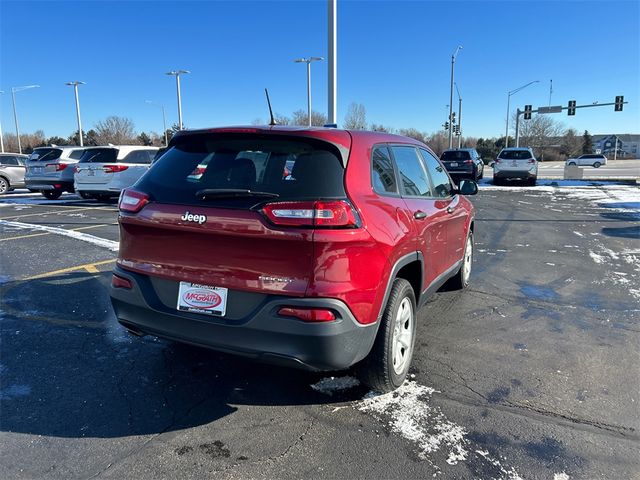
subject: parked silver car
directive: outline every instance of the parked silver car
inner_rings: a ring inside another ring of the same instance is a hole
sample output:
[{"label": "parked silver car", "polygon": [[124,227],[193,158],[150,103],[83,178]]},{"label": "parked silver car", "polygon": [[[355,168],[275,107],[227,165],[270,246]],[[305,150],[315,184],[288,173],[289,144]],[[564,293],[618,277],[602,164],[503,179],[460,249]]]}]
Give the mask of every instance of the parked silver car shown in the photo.
[{"label": "parked silver car", "polygon": [[34,149],[33,153],[29,156],[26,163],[27,169],[25,179],[26,187],[33,191],[40,191],[45,198],[53,200],[59,198],[64,191],[74,193],[74,174],[73,167],[80,159],[85,149],[84,147],[72,147],[68,146],[62,147],[52,146],[54,147],[41,147]]},{"label": "parked silver car", "polygon": [[25,163],[28,155],[26,155],[7,153],[2,153],[0,156],[0,195],[17,188],[25,188]]}]

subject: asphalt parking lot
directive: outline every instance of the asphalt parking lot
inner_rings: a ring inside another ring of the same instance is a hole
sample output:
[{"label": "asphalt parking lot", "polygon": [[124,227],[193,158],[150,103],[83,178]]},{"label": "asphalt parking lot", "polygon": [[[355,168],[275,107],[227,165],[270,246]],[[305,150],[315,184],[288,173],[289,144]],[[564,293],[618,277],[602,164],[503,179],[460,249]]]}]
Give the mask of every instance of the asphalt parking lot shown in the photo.
[{"label": "asphalt parking lot", "polygon": [[72,195],[50,203],[34,195],[10,194],[0,199],[0,478],[296,478],[607,479],[640,478],[640,188],[634,185],[576,183],[495,187],[486,182],[473,200],[477,208],[476,253],[469,290],[440,292],[421,310],[416,350],[410,380],[395,393],[381,396],[368,392],[347,372],[324,375],[277,368],[149,337],[131,338],[116,322],[106,293],[118,239],[115,205],[84,201]]}]

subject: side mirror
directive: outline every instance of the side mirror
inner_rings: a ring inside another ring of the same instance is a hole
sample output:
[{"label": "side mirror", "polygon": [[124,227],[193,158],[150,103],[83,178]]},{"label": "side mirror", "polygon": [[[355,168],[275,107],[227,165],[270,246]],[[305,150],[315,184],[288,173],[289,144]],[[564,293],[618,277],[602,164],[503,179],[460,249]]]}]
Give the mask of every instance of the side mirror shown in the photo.
[{"label": "side mirror", "polygon": [[463,180],[460,184],[458,190],[457,188],[457,193],[467,196],[470,195],[474,195],[478,193],[478,186],[476,182],[472,180]]}]

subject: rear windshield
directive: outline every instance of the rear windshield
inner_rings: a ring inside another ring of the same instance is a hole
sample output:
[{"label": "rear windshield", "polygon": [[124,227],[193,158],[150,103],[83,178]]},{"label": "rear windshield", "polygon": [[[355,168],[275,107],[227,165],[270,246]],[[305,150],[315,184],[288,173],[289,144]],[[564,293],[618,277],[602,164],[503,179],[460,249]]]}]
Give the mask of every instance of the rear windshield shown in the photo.
[{"label": "rear windshield", "polygon": [[466,160],[471,158],[469,151],[444,151],[441,156],[441,160],[445,161]]},{"label": "rear windshield", "polygon": [[59,159],[62,153],[62,149],[52,148],[38,148],[33,151],[29,157],[29,161],[48,161],[52,160]]},{"label": "rear windshield", "polygon": [[499,154],[498,158],[502,159],[513,160],[524,159],[528,159],[532,158],[531,153],[527,150],[506,150],[508,151],[503,151]]},{"label": "rear windshield", "polygon": [[[346,196],[344,188],[344,170],[334,146],[318,140],[265,135],[227,134],[199,134],[182,137],[154,163],[150,171],[135,186],[148,194],[156,201],[163,203],[190,204],[236,208],[246,208],[264,201],[308,200],[326,198],[342,198]],[[263,195],[252,193],[231,198],[219,190],[234,190],[259,192]],[[213,192],[203,198],[202,190]]]},{"label": "rear windshield", "polygon": [[94,148],[85,150],[79,162],[82,163],[110,163],[115,162],[117,158],[118,150],[111,148]]}]

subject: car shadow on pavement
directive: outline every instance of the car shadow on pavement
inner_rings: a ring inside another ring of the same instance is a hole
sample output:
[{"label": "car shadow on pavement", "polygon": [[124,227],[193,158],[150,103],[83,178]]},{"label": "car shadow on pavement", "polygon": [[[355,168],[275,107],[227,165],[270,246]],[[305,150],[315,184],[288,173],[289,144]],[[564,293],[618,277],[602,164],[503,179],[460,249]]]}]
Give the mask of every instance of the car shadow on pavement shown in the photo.
[{"label": "car shadow on pavement", "polygon": [[93,437],[106,438],[167,432],[206,424],[236,412],[238,405],[305,405],[348,401],[362,398],[366,390],[361,386],[342,394],[327,396],[312,390],[311,385],[330,374],[318,374],[255,363],[249,360],[149,337],[134,338],[117,323],[108,298],[107,287],[111,274],[106,272],[98,275],[76,273],[28,281],[16,281],[0,284],[0,317],[2,349],[0,372],[1,431],[61,437]]}]

